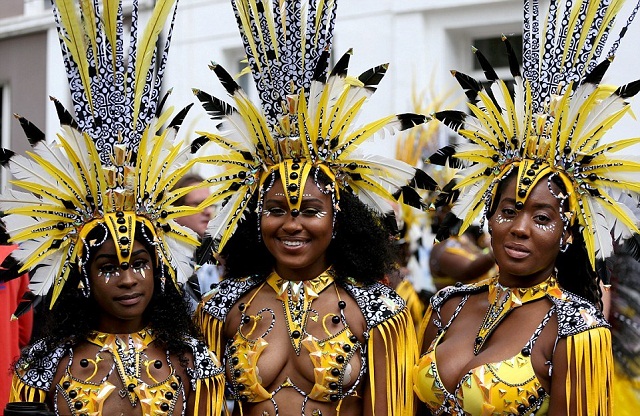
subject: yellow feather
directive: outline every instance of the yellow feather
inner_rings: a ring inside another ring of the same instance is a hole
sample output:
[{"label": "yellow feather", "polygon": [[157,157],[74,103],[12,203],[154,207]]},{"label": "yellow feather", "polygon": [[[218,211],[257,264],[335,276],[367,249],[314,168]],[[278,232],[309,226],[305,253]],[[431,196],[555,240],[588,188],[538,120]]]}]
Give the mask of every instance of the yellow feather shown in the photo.
[{"label": "yellow feather", "polygon": [[146,83],[146,78],[150,68],[152,58],[155,52],[157,40],[165,24],[167,18],[176,0],[159,0],[156,4],[150,19],[150,23],[146,26],[144,34],[139,40],[137,48],[137,52],[135,66],[135,87],[133,121],[133,127],[136,128],[138,114],[141,103],[141,99]]},{"label": "yellow feather", "polygon": [[341,148],[342,152],[341,156],[346,157],[362,143],[372,136],[374,134],[384,128],[389,123],[396,119],[396,115],[391,115],[373,122],[369,123],[363,127],[353,132],[346,138],[345,143]]},{"label": "yellow feather", "polygon": [[89,42],[93,52],[94,64],[97,68],[98,55],[97,48],[97,32],[95,11],[93,7],[93,3],[89,0],[80,0],[80,6],[84,21],[84,25]]},{"label": "yellow feather", "polygon": [[102,0],[102,18],[105,36],[113,51],[113,60],[112,64],[115,72],[116,64],[116,59],[115,48],[117,37],[117,32],[118,10],[122,0]]}]

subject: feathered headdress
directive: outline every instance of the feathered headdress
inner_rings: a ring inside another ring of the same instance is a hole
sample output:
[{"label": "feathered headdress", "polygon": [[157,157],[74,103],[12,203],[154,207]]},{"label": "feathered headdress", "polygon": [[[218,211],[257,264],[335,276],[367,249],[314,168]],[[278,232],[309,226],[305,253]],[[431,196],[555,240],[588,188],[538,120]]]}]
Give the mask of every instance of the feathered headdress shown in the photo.
[{"label": "feathered headdress", "polygon": [[617,88],[600,84],[622,38],[640,5],[636,6],[604,60],[598,63],[623,1],[551,0],[546,21],[540,20],[538,0],[525,1],[523,37],[523,72],[508,40],[503,36],[515,85],[513,95],[479,50],[474,52],[490,84],[486,88],[478,81],[460,72],[452,72],[470,100],[470,115],[456,110],[439,112],[434,116],[470,141],[440,153],[429,162],[440,163],[451,154],[468,165],[456,187],[462,194],[453,209],[454,214],[463,219],[461,233],[484,210],[485,217],[495,195],[498,184],[512,172],[517,172],[516,208],[522,207],[530,192],[540,179],[549,175],[556,175],[565,184],[570,211],[565,219],[565,226],[577,223],[581,226],[591,263],[594,268],[596,254],[603,258],[609,256],[612,250],[611,232],[615,238],[628,236],[637,231],[637,219],[627,207],[617,201],[621,193],[640,193],[640,164],[637,157],[617,153],[640,141],[637,137],[600,145],[600,139],[630,108],[626,100],[640,91],[640,81]]},{"label": "feathered headdress", "polygon": [[[0,163],[11,170],[14,185],[26,191],[9,190],[0,196],[0,208],[6,215],[3,219],[12,242],[21,244],[13,254],[22,265],[21,271],[33,269],[30,289],[15,315],[25,312],[34,300],[39,299],[52,289],[51,306],[56,301],[73,267],[82,267],[91,242],[86,238],[95,227],[103,226],[115,243],[121,265],[129,262],[135,237],[145,238],[154,246],[164,282],[166,270],[173,281],[184,280],[192,274],[189,258],[198,242],[195,234],[178,225],[173,219],[195,212],[195,208],[170,206],[173,201],[188,192],[189,188],[170,192],[176,180],[190,167],[189,147],[173,141],[188,108],[181,110],[163,131],[162,125],[170,119],[170,111],[160,114],[166,95],[161,101],[159,96],[171,35],[171,28],[161,54],[156,54],[156,43],[171,14],[169,28],[173,27],[176,0],[157,1],[144,33],[138,36],[138,1],[133,1],[129,53],[125,55],[122,5],[116,0],[89,1],[55,0],[53,5],[76,118],[53,98],[63,131],[49,144],[40,130],[24,118],[17,116],[32,146],[27,158],[3,148]],[[153,235],[134,236],[137,223],[145,226]]]},{"label": "feathered headdress", "polygon": [[427,117],[414,114],[392,115],[354,129],[356,118],[364,102],[373,94],[388,68],[382,64],[355,77],[346,75],[351,51],[341,58],[327,77],[327,72],[337,1],[303,0],[273,2],[269,0],[233,0],[233,5],[248,59],[261,101],[261,107],[254,105],[240,87],[221,66],[213,64],[211,68],[234,101],[236,108],[199,90],[194,92],[214,121],[220,121],[218,128],[221,134],[205,133],[193,143],[194,151],[209,139],[229,151],[224,155],[200,158],[202,162],[228,167],[225,172],[208,180],[214,188],[213,196],[206,203],[225,201],[225,205],[208,227],[208,232],[218,244],[217,250],[221,250],[236,228],[252,197],[270,175],[277,171],[286,184],[285,191],[291,209],[299,209],[305,183],[312,168],[322,171],[336,184],[334,196],[338,199],[340,192],[354,192],[363,202],[379,211],[386,212],[392,209],[388,201],[400,200],[421,207],[420,197],[409,185],[419,188],[433,188],[436,184],[422,172],[403,162],[380,156],[358,154],[357,148],[376,133],[403,130],[425,122]]}]

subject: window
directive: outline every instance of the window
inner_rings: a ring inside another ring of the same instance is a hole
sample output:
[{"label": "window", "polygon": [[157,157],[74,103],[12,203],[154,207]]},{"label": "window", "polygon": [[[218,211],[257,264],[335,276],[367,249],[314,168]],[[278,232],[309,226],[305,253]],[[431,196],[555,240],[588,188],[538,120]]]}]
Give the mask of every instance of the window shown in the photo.
[{"label": "window", "polygon": [[[513,80],[509,68],[509,63],[505,45],[500,36],[495,36],[484,38],[475,38],[472,45],[479,50],[485,57],[495,70],[499,77],[506,82],[508,88],[513,94]],[[520,65],[522,65],[521,59],[522,55],[523,41],[522,35],[511,35],[507,37],[514,51]],[[474,57],[473,64],[473,76],[480,81],[485,87],[489,84],[486,80],[479,62]]]}]

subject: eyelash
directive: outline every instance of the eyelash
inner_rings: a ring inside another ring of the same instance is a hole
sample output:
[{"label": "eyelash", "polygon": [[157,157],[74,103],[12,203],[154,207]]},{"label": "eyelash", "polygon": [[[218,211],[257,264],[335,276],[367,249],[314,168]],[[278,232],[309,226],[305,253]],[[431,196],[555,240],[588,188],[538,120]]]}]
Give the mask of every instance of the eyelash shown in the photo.
[{"label": "eyelash", "polygon": [[[105,283],[109,283],[110,278],[116,278],[120,276],[120,267],[115,265],[108,263],[100,266],[97,276],[100,277],[104,277]],[[131,268],[134,274],[136,273],[140,274],[143,279],[146,278],[145,271],[151,269],[149,264],[149,260],[145,259],[137,259],[132,262]]]}]

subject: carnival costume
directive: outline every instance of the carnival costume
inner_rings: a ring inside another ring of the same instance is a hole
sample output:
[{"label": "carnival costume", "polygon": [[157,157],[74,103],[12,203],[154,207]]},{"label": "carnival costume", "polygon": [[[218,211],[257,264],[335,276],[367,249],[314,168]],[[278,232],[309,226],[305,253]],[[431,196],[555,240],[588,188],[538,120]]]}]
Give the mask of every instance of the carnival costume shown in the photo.
[{"label": "carnival costume", "polygon": [[[138,33],[138,2],[134,1],[131,17],[130,44],[126,55],[123,9],[120,1],[88,1],[56,0],[53,5],[76,118],[54,99],[63,132],[49,144],[40,130],[24,118],[18,117],[33,148],[26,158],[3,148],[2,165],[8,166],[14,179],[12,183],[26,191],[9,190],[0,197],[0,205],[11,241],[21,245],[14,255],[22,266],[22,271],[32,270],[30,290],[14,315],[19,315],[47,295],[52,308],[72,272],[80,274],[79,290],[88,298],[91,291],[88,274],[89,251],[111,238],[115,242],[119,267],[144,275],[145,270],[130,263],[134,242],[140,240],[155,248],[150,254],[160,275],[161,290],[165,290],[165,283],[179,288],[194,271],[189,259],[198,243],[195,234],[177,224],[173,219],[194,213],[195,208],[171,206],[172,202],[192,189],[187,188],[171,191],[175,183],[191,166],[188,147],[174,139],[188,108],[179,112],[170,121],[171,111],[162,112],[161,88],[176,10],[176,0],[157,1],[143,35]],[[11,401],[45,401],[55,388],[55,413],[68,412],[59,401],[62,396],[72,414],[100,414],[105,403],[115,391],[145,414],[185,412],[187,388],[205,399],[197,405],[211,414],[220,414],[224,376],[215,356],[211,354],[203,343],[185,335],[182,342],[187,351],[192,351],[193,359],[186,371],[188,380],[177,375],[168,351],[161,357],[151,357],[147,347],[156,339],[153,327],[131,334],[91,333],[87,340],[75,339],[51,349],[45,340],[35,343],[16,365]],[[157,53],[156,44],[169,19],[169,32],[161,54]],[[106,236],[104,241],[89,240],[92,231],[101,227]],[[55,383],[56,372],[65,359],[68,363],[64,376]],[[74,374],[71,370],[74,361],[80,365]],[[76,349],[77,344],[83,344],[81,357]],[[113,273],[105,273],[107,283]]]},{"label": "carnival costume", "polygon": [[[220,133],[206,133],[194,143],[194,149],[210,139],[229,151],[225,154],[199,159],[204,162],[227,167],[221,175],[208,179],[214,193],[207,203],[224,202],[222,209],[211,222],[207,231],[217,251],[221,251],[241,221],[253,197],[257,196],[258,222],[262,215],[262,201],[279,173],[292,217],[299,215],[307,179],[312,178],[321,191],[332,198],[334,222],[342,194],[351,193],[379,213],[388,213],[397,200],[420,207],[422,203],[414,188],[433,188],[436,184],[422,172],[400,161],[379,156],[357,153],[358,146],[375,135],[406,129],[425,122],[426,117],[414,114],[392,115],[358,128],[352,126],[359,111],[385,74],[388,65],[380,65],[356,77],[346,75],[351,50],[341,58],[328,76],[327,71],[337,1],[286,1],[282,2],[237,0],[232,2],[251,70],[261,99],[261,109],[250,102],[246,94],[221,66],[214,63],[211,67],[235,103],[234,107],[201,91],[195,93],[218,126]],[[225,357],[233,393],[241,409],[245,402],[255,403],[270,400],[278,415],[278,393],[285,388],[295,389],[303,398],[302,413],[315,401],[335,403],[337,414],[344,399],[358,396],[361,385],[368,384],[373,392],[376,383],[386,383],[388,414],[408,414],[411,410],[410,368],[415,354],[413,326],[404,302],[390,289],[378,283],[366,285],[344,277],[336,278],[330,269],[310,281],[286,281],[276,275],[224,280],[204,302],[201,312],[201,325],[213,351]],[[307,354],[315,370],[315,385],[306,392],[289,379],[269,392],[260,384],[258,356],[269,347],[269,332],[285,324],[296,355]],[[344,313],[345,301],[338,302],[335,313],[323,316],[313,312],[313,300],[329,291],[340,294],[343,290],[353,297],[366,321],[366,332],[354,334]],[[282,302],[283,312],[247,302],[236,306],[242,311],[242,322],[235,335],[224,346],[222,334],[225,318],[241,296],[252,298],[269,290]],[[373,332],[384,336],[388,375],[373,374]],[[325,328],[326,340],[307,333],[307,319],[330,324],[344,324],[344,330],[334,333]],[[254,335],[255,321],[271,317],[272,323],[267,333]],[[330,178],[328,186],[319,186],[318,173]],[[372,392],[371,405],[377,400]]]},{"label": "carnival costume", "polygon": [[[600,83],[627,28],[640,5],[636,5],[604,60],[598,63],[617,15],[624,2],[551,0],[545,22],[540,19],[538,1],[524,1],[523,68],[522,74],[513,49],[504,35],[511,73],[515,81],[513,95],[479,51],[475,51],[490,85],[486,88],[478,81],[460,72],[452,72],[470,100],[470,114],[454,111],[437,112],[434,116],[469,141],[444,149],[429,161],[440,164],[451,156],[467,165],[454,189],[461,193],[451,212],[462,219],[454,233],[461,234],[480,213],[485,219],[496,197],[498,185],[513,174],[516,182],[515,211],[522,210],[531,191],[539,182],[545,183],[561,205],[568,202],[568,209],[560,213],[565,230],[576,225],[584,238],[591,268],[595,269],[596,256],[603,258],[612,253],[612,238],[628,237],[636,231],[637,219],[628,207],[618,201],[622,193],[637,194],[640,168],[636,157],[615,153],[639,142],[637,138],[599,144],[600,139],[630,109],[626,99],[638,93],[639,81],[615,89]],[[435,296],[424,324],[432,320],[439,332],[414,372],[414,389],[434,414],[546,414],[549,392],[540,387],[530,364],[531,348],[551,315],[555,315],[558,322],[557,340],[566,340],[567,358],[581,368],[576,382],[567,370],[566,387],[567,413],[612,415],[611,392],[613,363],[610,332],[602,314],[587,301],[559,288],[553,275],[547,281],[531,288],[504,288],[495,280],[488,283],[446,289]],[[455,391],[446,391],[438,375],[435,350],[470,294],[488,291],[489,309],[473,346],[476,356],[491,333],[513,308],[543,296],[551,301],[551,309],[520,354],[499,363],[488,363],[471,371],[463,377]],[[440,322],[440,310],[444,300],[462,298],[450,322]],[[562,181],[567,192],[555,192],[551,185],[554,177]],[[584,390],[580,385],[582,376],[588,385]],[[572,241],[560,241],[563,248]]]}]

